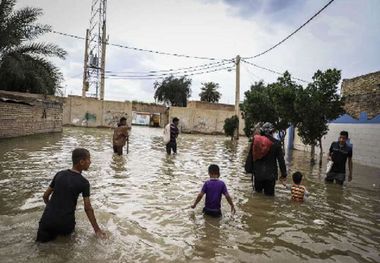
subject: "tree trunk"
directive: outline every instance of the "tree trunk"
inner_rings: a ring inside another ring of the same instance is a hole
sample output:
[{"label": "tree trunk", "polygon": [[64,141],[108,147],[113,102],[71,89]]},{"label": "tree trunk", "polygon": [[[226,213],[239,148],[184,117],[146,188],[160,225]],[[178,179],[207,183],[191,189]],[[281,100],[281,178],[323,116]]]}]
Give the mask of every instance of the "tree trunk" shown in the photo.
[{"label": "tree trunk", "polygon": [[310,162],[312,163],[310,164],[315,164],[315,144],[312,144],[311,147],[311,157],[310,155],[311,159]]},{"label": "tree trunk", "polygon": [[284,157],[286,152],[285,147],[285,140],[284,142],[286,135],[286,129],[285,131],[281,131],[279,132],[279,136],[281,144],[281,145],[283,152]]},{"label": "tree trunk", "polygon": [[323,152],[322,140],[320,137],[319,141],[320,151],[320,156],[319,165],[322,166]]}]

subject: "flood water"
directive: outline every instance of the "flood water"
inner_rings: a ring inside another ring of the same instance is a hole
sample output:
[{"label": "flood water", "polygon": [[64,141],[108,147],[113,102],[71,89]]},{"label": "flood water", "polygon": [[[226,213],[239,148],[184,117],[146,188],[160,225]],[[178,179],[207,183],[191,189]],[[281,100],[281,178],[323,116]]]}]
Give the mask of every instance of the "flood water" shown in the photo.
[{"label": "flood water", "polygon": [[[311,194],[308,200],[302,204],[291,203],[288,190],[276,185],[276,196],[272,198],[252,193],[250,177],[244,174],[242,166],[247,152],[247,141],[244,137],[235,146],[224,136],[180,135],[177,156],[167,156],[161,139],[162,130],[142,127],[133,127],[129,155],[120,157],[113,155],[111,144],[112,130],[104,129],[65,128],[62,134],[37,135],[0,141],[0,262],[257,262],[380,262],[380,170],[354,164],[354,180],[342,188],[335,185],[325,185],[323,181],[325,167],[310,167],[307,154],[295,150],[288,159],[290,173],[299,170],[305,174],[305,184]],[[44,208],[42,194],[57,171],[71,167],[71,151],[76,147],[84,147],[90,150],[92,157],[92,166],[84,175],[90,182],[92,202],[98,222],[109,235],[108,240],[100,240],[96,238],[84,212],[81,197],[79,197],[76,215],[76,232],[71,237],[61,237],[47,244],[34,243],[39,220]],[[230,213],[228,204],[224,198],[222,202],[223,216],[221,220],[204,217],[201,212],[203,200],[194,211],[190,208],[204,181],[208,179],[207,168],[212,162],[221,166],[221,174],[236,205],[237,212],[233,217]]]}]

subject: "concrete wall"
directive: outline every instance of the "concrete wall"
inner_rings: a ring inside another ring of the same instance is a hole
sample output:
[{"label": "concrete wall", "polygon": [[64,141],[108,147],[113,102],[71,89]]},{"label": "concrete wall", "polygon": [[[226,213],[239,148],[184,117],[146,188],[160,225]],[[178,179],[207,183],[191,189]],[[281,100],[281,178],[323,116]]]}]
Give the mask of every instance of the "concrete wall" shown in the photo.
[{"label": "concrete wall", "polygon": [[[348,131],[349,135],[350,141],[353,145],[353,161],[362,164],[376,167],[380,167],[380,124],[364,124],[342,123],[331,123],[329,126],[329,131],[327,135],[323,137],[322,143],[324,155],[327,156],[331,143],[338,140],[339,134],[342,130]],[[310,151],[310,147],[303,144],[300,138],[297,133],[297,129],[296,128],[294,139],[294,148],[300,150]],[[319,148],[320,147],[316,148],[316,153],[319,153]]]},{"label": "concrete wall", "polygon": [[215,110],[230,111],[234,111],[235,109],[235,105],[217,103],[213,103],[198,101],[189,101],[187,105],[187,108],[192,108],[210,110]]},{"label": "concrete wall", "polygon": [[122,116],[127,118],[128,127],[131,125],[132,113],[132,102],[105,101],[99,100],[92,98],[84,98],[77,96],[70,96],[65,98],[63,110],[63,124],[68,125],[92,127],[115,127],[117,123]]},{"label": "concrete wall", "polygon": [[2,91],[0,89],[0,138],[5,138],[29,135],[38,133],[57,132],[62,132],[63,99],[59,97],[47,96],[36,94]]},{"label": "concrete wall", "polygon": [[370,120],[380,114],[380,71],[372,73],[350,79],[344,79],[342,83],[342,94],[344,98],[345,102],[345,109],[347,113],[358,119],[361,112],[366,112]]},{"label": "concrete wall", "polygon": [[137,112],[148,112],[153,114],[154,113],[160,113],[160,127],[164,127],[168,122],[168,107],[167,107],[163,105],[159,105],[147,103],[136,102],[132,102],[132,111]]},{"label": "concrete wall", "polygon": [[[212,110],[208,109],[198,108],[171,107],[169,111],[169,120],[175,117],[179,117],[180,121],[181,132],[192,133],[217,134],[224,134],[223,128],[225,119],[231,117],[235,115],[234,111],[224,110]],[[244,125],[244,120],[240,119],[240,134],[244,135],[243,129]]]}]

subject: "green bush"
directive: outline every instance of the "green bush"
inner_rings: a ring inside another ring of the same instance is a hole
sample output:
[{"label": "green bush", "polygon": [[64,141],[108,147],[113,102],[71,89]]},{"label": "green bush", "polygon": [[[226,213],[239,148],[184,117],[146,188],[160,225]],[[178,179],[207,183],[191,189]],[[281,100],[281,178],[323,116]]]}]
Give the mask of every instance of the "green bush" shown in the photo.
[{"label": "green bush", "polygon": [[230,136],[232,140],[233,139],[235,132],[235,131],[238,127],[239,121],[238,117],[235,115],[229,118],[225,119],[224,127],[224,132],[226,136]]}]

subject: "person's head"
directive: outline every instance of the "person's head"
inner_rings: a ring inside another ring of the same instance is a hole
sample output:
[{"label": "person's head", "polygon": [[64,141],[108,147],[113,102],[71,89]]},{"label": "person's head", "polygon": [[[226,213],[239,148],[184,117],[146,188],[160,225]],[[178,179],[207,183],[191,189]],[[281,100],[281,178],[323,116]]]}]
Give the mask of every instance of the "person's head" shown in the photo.
[{"label": "person's head", "polygon": [[346,131],[341,131],[340,134],[339,139],[339,143],[342,145],[344,145],[346,142],[348,138],[348,132]]},{"label": "person's head", "polygon": [[253,135],[257,135],[260,134],[261,126],[264,124],[260,122],[256,124],[255,125],[252,129],[252,133]]},{"label": "person's head", "polygon": [[218,165],[212,164],[208,167],[208,172],[210,177],[214,178],[218,178],[220,175],[220,170]]},{"label": "person's head", "polygon": [[72,157],[73,167],[74,167],[80,171],[84,170],[88,170],[89,167],[91,163],[90,157],[90,153],[87,149],[81,148],[75,148],[72,153]]},{"label": "person's head", "polygon": [[299,184],[301,183],[303,175],[301,174],[303,173],[298,172],[294,172],[296,173],[293,173],[292,177],[294,184],[300,185]]},{"label": "person's head", "polygon": [[119,122],[118,126],[125,126],[126,124],[126,120],[128,120],[124,117],[121,117]]},{"label": "person's head", "polygon": [[172,121],[173,121],[173,123],[177,126],[179,122],[179,119],[176,117],[174,117]]},{"label": "person's head", "polygon": [[263,135],[271,135],[273,134],[275,129],[274,128],[273,124],[269,122],[267,122],[263,124],[260,129],[260,134]]}]

